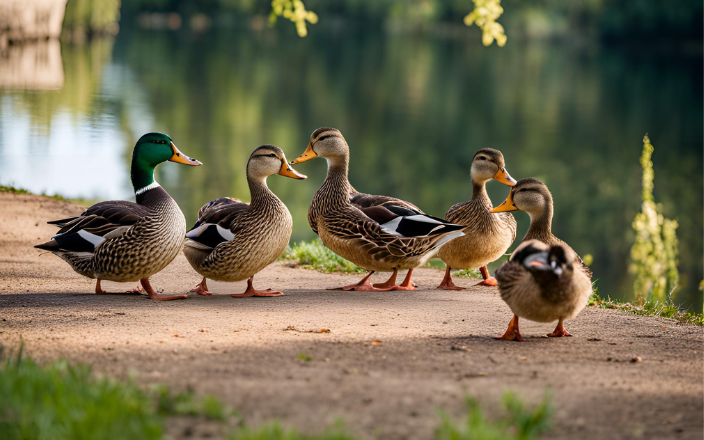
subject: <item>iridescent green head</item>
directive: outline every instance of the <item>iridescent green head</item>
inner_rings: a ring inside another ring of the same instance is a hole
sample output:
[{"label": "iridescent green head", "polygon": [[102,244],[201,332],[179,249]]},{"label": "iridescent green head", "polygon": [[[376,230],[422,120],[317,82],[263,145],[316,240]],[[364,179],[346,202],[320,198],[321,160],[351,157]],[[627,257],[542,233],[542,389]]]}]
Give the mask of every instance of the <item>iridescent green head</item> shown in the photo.
[{"label": "iridescent green head", "polygon": [[166,161],[170,161],[187,165],[196,166],[201,165],[201,162],[186,156],[178,150],[172,140],[168,135],[156,132],[144,134],[134,146],[131,169],[131,176],[132,182],[135,192],[142,190],[150,185],[154,184],[154,170],[157,165]]}]

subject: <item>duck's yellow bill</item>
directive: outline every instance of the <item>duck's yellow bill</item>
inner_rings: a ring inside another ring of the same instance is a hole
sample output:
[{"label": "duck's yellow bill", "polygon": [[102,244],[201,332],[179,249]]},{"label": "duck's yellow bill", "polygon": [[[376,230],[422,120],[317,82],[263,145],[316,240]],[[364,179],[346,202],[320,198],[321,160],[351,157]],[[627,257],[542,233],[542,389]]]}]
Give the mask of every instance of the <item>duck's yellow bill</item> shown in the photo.
[{"label": "duck's yellow bill", "polygon": [[201,162],[195,159],[189,157],[180,152],[177,148],[173,142],[171,142],[171,146],[173,153],[172,157],[168,160],[170,161],[186,165],[194,166],[198,166],[203,164]]},{"label": "duck's yellow bill", "polygon": [[503,203],[496,207],[489,211],[493,213],[503,212],[516,211],[520,209],[515,206],[513,199],[513,189],[507,198]]},{"label": "duck's yellow bill", "polygon": [[307,176],[300,173],[294,169],[283,159],[281,168],[278,174],[283,176],[292,178],[302,180],[307,178]]},{"label": "duck's yellow bill", "polygon": [[317,155],[314,151],[310,142],[309,142],[308,146],[305,152],[297,158],[292,161],[291,164],[296,164],[304,162],[312,159],[316,157],[317,157]]},{"label": "duck's yellow bill", "polygon": [[506,185],[511,186],[515,186],[517,181],[510,176],[505,168],[500,168],[493,178],[498,181]]}]

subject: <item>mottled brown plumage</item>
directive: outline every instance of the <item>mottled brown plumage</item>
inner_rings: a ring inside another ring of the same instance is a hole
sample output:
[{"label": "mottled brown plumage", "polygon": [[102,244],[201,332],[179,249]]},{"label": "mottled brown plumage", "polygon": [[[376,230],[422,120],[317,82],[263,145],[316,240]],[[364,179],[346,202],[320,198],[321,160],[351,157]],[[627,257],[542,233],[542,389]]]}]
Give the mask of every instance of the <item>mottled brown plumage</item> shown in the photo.
[{"label": "mottled brown plumage", "polygon": [[[391,197],[362,194],[353,189],[348,180],[349,148],[340,132],[333,128],[320,128],[312,134],[307,151],[292,163],[298,163],[317,157],[324,157],[328,163],[328,173],[323,185],[316,193],[309,207],[308,217],[311,227],[320,237],[323,243],[335,253],[370,271],[390,271],[416,268],[423,264],[435,255],[442,245],[454,237],[462,234],[457,231],[460,227],[425,215],[413,204]],[[390,226],[394,222],[403,222],[406,218],[410,225],[416,218],[418,229],[423,229],[421,223],[433,224],[437,229],[422,235],[410,236],[401,234]],[[382,212],[372,207],[380,207],[390,212]]]},{"label": "mottled brown plumage", "polygon": [[[517,248],[510,260],[496,270],[495,275],[498,281],[501,296],[516,316],[539,322],[549,322],[558,321],[557,329],[548,336],[570,336],[564,329],[563,322],[576,316],[586,305],[591,294],[591,280],[582,268],[582,262],[570,247],[562,243],[549,245],[537,240],[526,240]],[[517,332],[518,319],[514,318]]]},{"label": "mottled brown plumage", "polygon": [[[449,277],[450,268],[468,269],[482,267],[504,255],[516,237],[516,221],[510,213],[494,214],[490,212],[493,206],[486,190],[486,182],[499,175],[507,176],[503,155],[497,150],[486,148],[480,150],[475,154],[472,165],[471,174],[473,189],[473,194],[471,200],[453,205],[446,214],[445,219],[453,223],[464,225],[464,236],[453,240],[443,246],[438,255],[446,264],[448,268],[446,275],[447,283],[441,284],[440,288],[456,288]],[[506,180],[506,184],[515,183],[511,180]]]},{"label": "mottled brown plumage", "polygon": [[[292,230],[292,218],[284,203],[269,189],[266,183],[267,177],[273,174],[282,174],[285,168],[294,173],[288,166],[283,151],[276,146],[266,145],[258,148],[251,154],[247,167],[247,178],[251,195],[251,204],[227,197],[214,200],[208,203],[201,208],[197,222],[187,235],[184,253],[192,267],[205,278],[221,281],[239,281],[249,278],[277,259],[288,244]],[[296,178],[306,178],[298,173]],[[284,174],[290,178],[294,175]]]}]

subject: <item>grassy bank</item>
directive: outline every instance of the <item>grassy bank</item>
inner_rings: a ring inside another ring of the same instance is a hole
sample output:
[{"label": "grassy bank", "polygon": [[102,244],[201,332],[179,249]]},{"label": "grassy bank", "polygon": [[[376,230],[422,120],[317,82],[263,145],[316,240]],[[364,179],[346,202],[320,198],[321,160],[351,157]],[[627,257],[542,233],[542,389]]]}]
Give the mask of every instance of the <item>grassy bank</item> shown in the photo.
[{"label": "grassy bank", "polygon": [[81,199],[69,199],[57,194],[53,195],[47,195],[46,193],[36,194],[26,189],[13,186],[14,185],[0,185],[0,193],[7,193],[21,195],[36,195],[50,198],[61,201],[68,202],[84,206],[89,206],[97,202],[96,201]]},{"label": "grassy bank", "polygon": [[[305,435],[294,429],[285,428],[275,421],[256,427],[249,427],[237,413],[212,396],[199,397],[191,393],[174,393],[164,386],[156,386],[144,391],[132,381],[117,381],[94,374],[88,365],[72,365],[64,360],[42,365],[24,356],[21,346],[17,355],[3,357],[3,363],[0,367],[0,438],[7,440],[105,440],[123,438],[147,440],[165,439],[169,418],[193,418],[193,424],[203,420],[218,425],[217,438],[232,440],[352,440],[357,438],[348,433],[341,422],[318,435]],[[504,413],[500,418],[487,419],[477,401],[468,398],[466,418],[454,419],[440,411],[441,421],[434,436],[439,440],[491,439],[504,440],[531,440],[549,428],[552,411],[548,396],[534,409],[527,408],[518,396],[507,392],[503,399]]]}]

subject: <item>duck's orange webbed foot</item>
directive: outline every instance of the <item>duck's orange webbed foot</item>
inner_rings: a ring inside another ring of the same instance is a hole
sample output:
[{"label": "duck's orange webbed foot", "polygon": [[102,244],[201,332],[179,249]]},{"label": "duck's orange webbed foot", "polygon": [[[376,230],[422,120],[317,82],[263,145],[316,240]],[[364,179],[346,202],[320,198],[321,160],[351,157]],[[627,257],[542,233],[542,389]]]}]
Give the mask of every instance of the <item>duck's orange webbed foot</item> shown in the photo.
[{"label": "duck's orange webbed foot", "polygon": [[416,290],[415,288],[415,284],[411,280],[413,269],[409,269],[407,274],[404,280],[400,285],[394,286],[392,290],[399,290],[412,291]]},{"label": "duck's orange webbed foot", "polygon": [[446,269],[446,272],[442,282],[436,289],[451,290],[465,290],[465,288],[456,285],[452,282],[451,273],[451,267],[448,265]]},{"label": "duck's orange webbed foot", "polygon": [[382,289],[391,288],[395,287],[398,270],[394,269],[392,274],[388,280],[386,282],[382,283],[377,283],[373,284],[374,289],[375,288]]},{"label": "duck's orange webbed foot", "polygon": [[502,336],[498,336],[494,337],[494,339],[514,341],[520,342],[524,342],[524,339],[521,337],[518,326],[518,316],[514,314],[514,316],[510,322],[508,327],[506,331]]},{"label": "duck's orange webbed foot", "polygon": [[151,286],[149,282],[148,278],[140,279],[140,282],[144,289],[151,299],[164,301],[180,299],[186,299],[188,294],[170,295],[166,295],[157,293]]},{"label": "duck's orange webbed foot", "polygon": [[274,291],[270,289],[264,290],[257,290],[253,288],[253,275],[248,280],[248,284],[247,288],[245,292],[241,294],[231,294],[230,296],[235,298],[254,297],[267,297],[280,296],[284,293],[279,291]]},{"label": "duck's orange webbed foot", "polygon": [[484,280],[476,284],[477,286],[481,285],[490,286],[497,286],[498,282],[495,277],[490,276],[488,270],[486,266],[482,266],[481,268],[480,266],[480,271]]},{"label": "duck's orange webbed foot", "polygon": [[379,288],[373,286],[370,281],[370,278],[374,271],[372,271],[361,280],[361,281],[356,284],[334,288],[329,288],[326,290],[334,290],[357,291],[387,291],[392,289],[391,287]]},{"label": "duck's orange webbed foot", "polygon": [[572,336],[564,327],[563,323],[564,324],[562,319],[560,319],[554,331],[546,336],[551,337],[555,337]]},{"label": "duck's orange webbed foot", "polygon": [[103,280],[98,279],[96,283],[95,292],[97,294],[121,294],[130,293],[139,294],[144,293],[142,289],[139,285],[134,288],[133,289],[122,292],[108,292],[102,289],[101,286],[101,281]]},{"label": "duck's orange webbed foot", "polygon": [[198,295],[207,296],[211,296],[212,292],[208,291],[207,285],[206,282],[206,278],[204,277],[202,281],[195,288],[190,290],[189,293],[197,293]]}]

